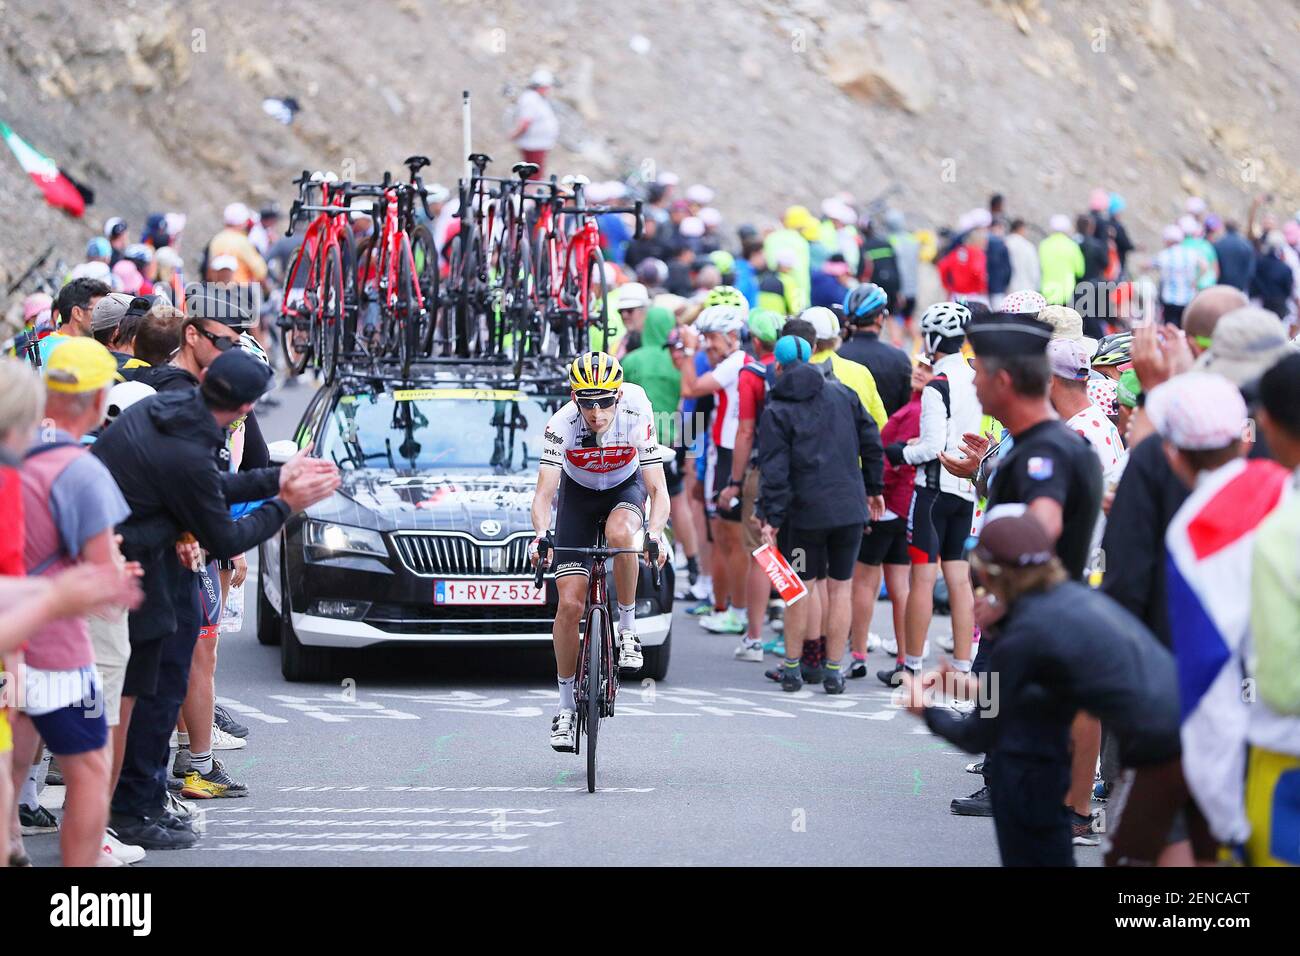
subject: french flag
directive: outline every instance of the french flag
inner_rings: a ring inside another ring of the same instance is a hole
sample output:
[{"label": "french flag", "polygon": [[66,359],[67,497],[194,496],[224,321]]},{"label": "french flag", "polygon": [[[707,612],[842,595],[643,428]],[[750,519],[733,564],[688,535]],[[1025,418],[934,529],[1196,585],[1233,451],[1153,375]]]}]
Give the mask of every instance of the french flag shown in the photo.
[{"label": "french flag", "polygon": [[1276,463],[1263,460],[1238,460],[1206,475],[1173,518],[1166,534],[1169,615],[1180,688],[1182,759],[1185,781],[1216,838],[1227,844],[1243,843],[1250,831],[1244,809],[1244,785],[1246,766],[1246,734],[1249,715],[1241,650],[1249,627],[1251,558],[1256,528],[1284,499],[1289,490],[1288,472]]}]

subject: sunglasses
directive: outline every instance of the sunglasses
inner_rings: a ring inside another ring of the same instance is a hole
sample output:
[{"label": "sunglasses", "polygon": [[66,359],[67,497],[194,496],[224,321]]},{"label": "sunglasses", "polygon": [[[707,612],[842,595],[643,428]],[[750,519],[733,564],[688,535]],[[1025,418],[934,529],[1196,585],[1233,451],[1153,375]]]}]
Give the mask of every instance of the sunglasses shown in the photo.
[{"label": "sunglasses", "polygon": [[611,408],[615,403],[617,399],[616,394],[604,397],[596,398],[576,398],[577,403],[580,408],[590,410]]},{"label": "sunglasses", "polygon": [[236,340],[221,336],[203,329],[199,329],[200,333],[211,342],[214,347],[220,352],[225,352],[235,347]]}]

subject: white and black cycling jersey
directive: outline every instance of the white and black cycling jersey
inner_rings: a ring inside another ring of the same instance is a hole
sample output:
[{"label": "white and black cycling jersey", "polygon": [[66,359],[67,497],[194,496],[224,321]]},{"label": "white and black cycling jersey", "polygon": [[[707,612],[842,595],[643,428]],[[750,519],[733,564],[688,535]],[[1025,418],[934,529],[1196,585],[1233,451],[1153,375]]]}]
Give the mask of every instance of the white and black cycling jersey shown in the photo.
[{"label": "white and black cycling jersey", "polygon": [[540,456],[540,466],[560,467],[569,478],[588,489],[602,491],[618,486],[639,468],[662,463],[651,404],[643,389],[636,385],[625,382],[610,425],[599,436],[589,429],[576,403],[570,401],[552,416],[545,429]]}]

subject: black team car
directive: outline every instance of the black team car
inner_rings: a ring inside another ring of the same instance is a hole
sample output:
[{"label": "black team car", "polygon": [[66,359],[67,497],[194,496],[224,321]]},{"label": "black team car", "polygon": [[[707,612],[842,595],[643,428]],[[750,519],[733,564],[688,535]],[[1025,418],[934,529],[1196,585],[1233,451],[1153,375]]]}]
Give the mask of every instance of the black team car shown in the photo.
[{"label": "black team car", "polygon": [[[290,681],[323,681],[335,676],[338,650],[401,645],[460,644],[550,644],[556,597],[553,580],[535,592],[528,557],[532,533],[530,513],[544,428],[551,415],[568,400],[566,382],[522,386],[455,370],[418,382],[346,377],[319,390],[304,413],[293,442],[275,442],[271,454],[280,460],[314,440],[314,454],[338,464],[344,484],[333,497],[290,519],[281,533],[260,546],[257,588],[259,642],[281,647],[281,673]],[[646,662],[638,677],[665,678],[669,665],[674,584],[671,561],[656,592],[643,565],[636,600],[637,629]]]}]

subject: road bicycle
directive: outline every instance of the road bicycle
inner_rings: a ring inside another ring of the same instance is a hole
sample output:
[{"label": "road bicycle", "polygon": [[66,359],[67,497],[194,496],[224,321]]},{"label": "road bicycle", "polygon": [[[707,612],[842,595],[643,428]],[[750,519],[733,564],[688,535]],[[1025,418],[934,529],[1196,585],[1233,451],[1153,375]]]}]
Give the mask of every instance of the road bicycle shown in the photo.
[{"label": "road bicycle", "polygon": [[659,590],[661,583],[657,541],[648,537],[644,548],[611,548],[606,545],[603,520],[598,526],[596,546],[588,548],[556,547],[547,537],[538,542],[538,560],[534,576],[534,587],[539,590],[543,585],[548,555],[558,552],[591,556],[593,560],[579,640],[577,668],[574,690],[577,713],[576,754],[581,752],[583,735],[587,737],[586,764],[588,793],[595,793],[597,776],[597,746],[600,720],[613,716],[619,684],[618,649],[614,632],[615,607],[607,587],[607,561],[617,554],[644,554],[648,560],[655,589]]},{"label": "road bicycle", "polygon": [[496,228],[495,207],[491,202],[490,180],[483,174],[492,157],[481,153],[473,153],[467,158],[472,166],[469,181],[459,181],[458,231],[449,241],[448,269],[443,313],[437,322],[442,332],[443,354],[450,354],[463,359],[477,356],[488,350],[481,347],[482,330],[491,302],[487,256],[487,245]]},{"label": "road bicycle", "polygon": [[[355,273],[356,253],[349,215],[349,184],[306,170],[293,183],[299,187],[299,197],[292,204],[286,236],[292,236],[305,213],[315,213],[285,280],[280,316],[281,342],[287,365],[293,374],[301,374],[311,362],[329,383],[334,378],[345,324],[355,324],[357,305]],[[321,203],[312,204],[311,193],[319,188]]]},{"label": "road bicycle", "polygon": [[[561,355],[580,354],[591,348],[591,330],[600,330],[602,348],[609,348],[609,288],[597,219],[597,215],[629,213],[635,215],[635,237],[642,238],[644,222],[641,201],[622,207],[586,205],[584,189],[590,182],[585,176],[571,176],[558,183],[552,178],[550,195],[543,199],[544,207],[539,215],[536,289],[542,317],[558,334],[558,350]],[[569,193],[559,187],[568,186]]]}]

